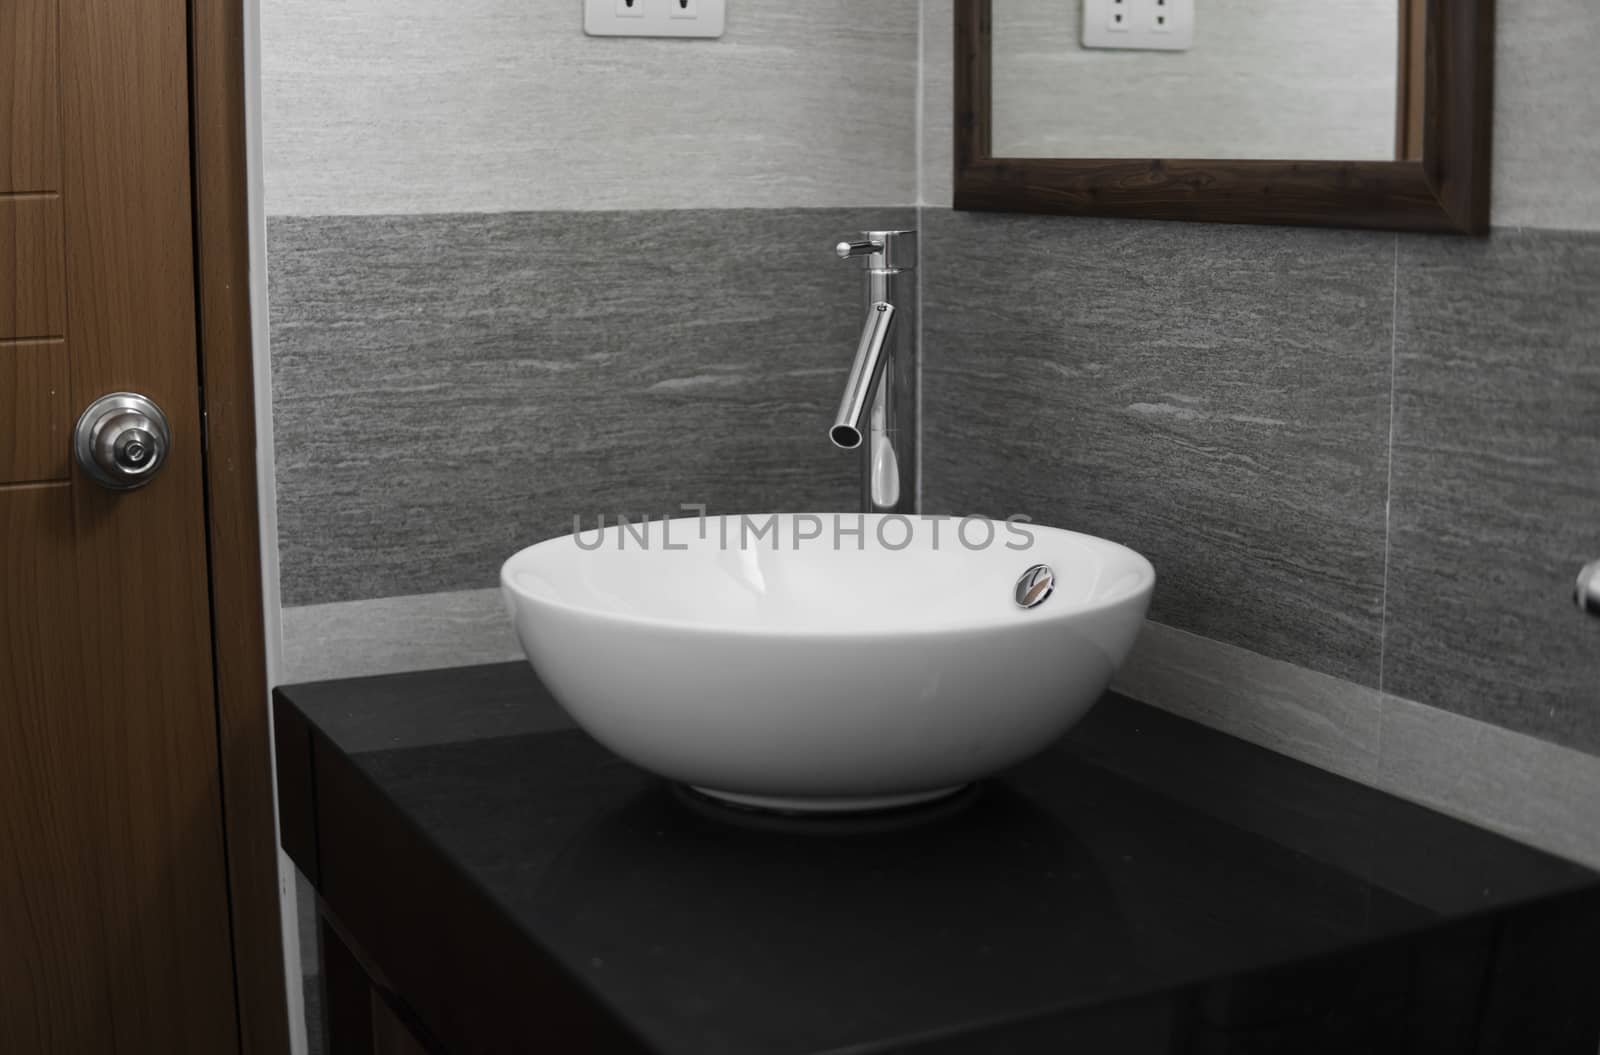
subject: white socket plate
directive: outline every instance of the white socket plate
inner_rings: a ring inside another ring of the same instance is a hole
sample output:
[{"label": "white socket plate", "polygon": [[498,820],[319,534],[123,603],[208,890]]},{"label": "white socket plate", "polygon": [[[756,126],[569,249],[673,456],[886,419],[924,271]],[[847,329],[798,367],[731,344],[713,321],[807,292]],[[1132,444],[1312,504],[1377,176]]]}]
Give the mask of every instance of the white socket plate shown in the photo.
[{"label": "white socket plate", "polygon": [[621,36],[699,38],[716,38],[723,35],[727,0],[634,0],[630,6],[622,0],[584,0],[584,32],[592,36]]},{"label": "white socket plate", "polygon": [[1086,48],[1105,49],[1185,51],[1192,47],[1195,23],[1195,0],[1083,0],[1082,46]]}]

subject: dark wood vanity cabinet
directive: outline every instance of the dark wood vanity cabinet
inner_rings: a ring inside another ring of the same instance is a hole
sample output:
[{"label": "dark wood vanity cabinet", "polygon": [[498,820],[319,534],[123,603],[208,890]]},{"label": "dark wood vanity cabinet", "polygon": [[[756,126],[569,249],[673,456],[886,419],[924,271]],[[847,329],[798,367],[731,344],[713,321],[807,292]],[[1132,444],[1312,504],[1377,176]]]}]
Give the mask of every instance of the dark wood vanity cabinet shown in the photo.
[{"label": "dark wood vanity cabinet", "polygon": [[374,981],[358,955],[352,951],[330,918],[319,913],[318,944],[321,967],[323,1022],[310,1024],[313,1029],[320,1028],[326,1052],[356,1055],[441,1055],[445,1050],[435,1042],[423,1039],[424,1029],[414,1021],[399,999]]},{"label": "dark wood vanity cabinet", "polygon": [[542,1052],[707,1055],[910,1052],[944,1055],[1047,1052],[1184,1053],[1594,1054],[1600,1043],[1600,876],[1579,866],[1129,700],[1109,695],[1055,747],[937,808],[859,821],[801,821],[728,811],[632,768],[574,729],[523,663],[280,688],[275,706],[283,845],[318,892],[328,1050],[336,1055]]}]

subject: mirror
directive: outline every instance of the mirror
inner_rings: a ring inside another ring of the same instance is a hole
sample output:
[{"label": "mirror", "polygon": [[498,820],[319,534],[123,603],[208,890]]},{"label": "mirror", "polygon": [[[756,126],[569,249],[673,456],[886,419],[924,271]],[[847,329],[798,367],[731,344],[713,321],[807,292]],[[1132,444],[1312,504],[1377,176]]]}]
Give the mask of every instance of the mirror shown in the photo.
[{"label": "mirror", "polygon": [[1493,0],[1321,0],[1315,4],[1269,0],[956,0],[955,207],[1228,222],[1284,223],[1481,233],[1487,230]]},{"label": "mirror", "polygon": [[[997,157],[1151,157],[1390,161],[1407,157],[1403,96],[1408,78],[1407,22],[1425,9],[1418,0],[1326,0],[1316,3],[1286,3],[1281,0],[1124,0],[1099,4],[1080,0],[993,0],[992,63],[992,144]],[[1098,17],[1127,26],[1137,18],[1170,19],[1180,8],[1190,20],[1173,50],[1141,50],[1146,37],[1125,29],[1095,35],[1088,20]]]}]

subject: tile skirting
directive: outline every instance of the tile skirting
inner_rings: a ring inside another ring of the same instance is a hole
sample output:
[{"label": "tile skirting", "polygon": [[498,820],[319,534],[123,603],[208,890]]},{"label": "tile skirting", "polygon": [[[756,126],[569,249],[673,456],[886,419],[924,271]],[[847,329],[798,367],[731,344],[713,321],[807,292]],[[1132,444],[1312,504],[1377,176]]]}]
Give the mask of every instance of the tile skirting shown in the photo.
[{"label": "tile skirting", "polygon": [[283,612],[284,683],[289,683],[491,663],[519,659],[522,655],[497,587],[488,589],[381,598],[285,608]]},{"label": "tile skirting", "polygon": [[[1258,745],[1594,867],[1600,867],[1600,757],[1391,695],[1150,621],[1112,687],[1123,694]],[[283,611],[286,681],[294,682],[511,661],[522,657],[497,588],[374,599],[289,608]]]},{"label": "tile skirting", "polygon": [[1278,752],[1571,859],[1600,869],[1600,757],[1448,711],[1387,694],[1230,645],[1150,622],[1113,686],[1123,694]]},{"label": "tile skirting", "polygon": [[1122,694],[1326,770],[1371,785],[1377,779],[1382,712],[1381,695],[1377,690],[1150,620],[1112,686]]},{"label": "tile skirting", "polygon": [[1399,796],[1596,868],[1600,868],[1600,757],[1448,711],[1385,694],[1378,786]]}]

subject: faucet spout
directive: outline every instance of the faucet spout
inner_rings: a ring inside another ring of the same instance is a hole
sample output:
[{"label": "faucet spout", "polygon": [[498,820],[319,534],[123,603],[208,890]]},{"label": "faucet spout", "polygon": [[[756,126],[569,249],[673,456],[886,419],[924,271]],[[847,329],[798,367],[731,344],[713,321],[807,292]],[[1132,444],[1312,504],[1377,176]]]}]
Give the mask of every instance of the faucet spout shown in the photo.
[{"label": "faucet spout", "polygon": [[844,392],[829,436],[832,443],[843,450],[859,448],[868,429],[873,395],[878,385],[886,360],[885,353],[895,314],[895,306],[885,301],[877,301],[871,304]]},{"label": "faucet spout", "polygon": [[870,230],[835,246],[836,256],[859,263],[865,287],[866,318],[845,390],[829,432],[831,444],[858,454],[863,513],[874,514],[908,514],[918,510],[919,333],[918,236],[916,230]]}]

